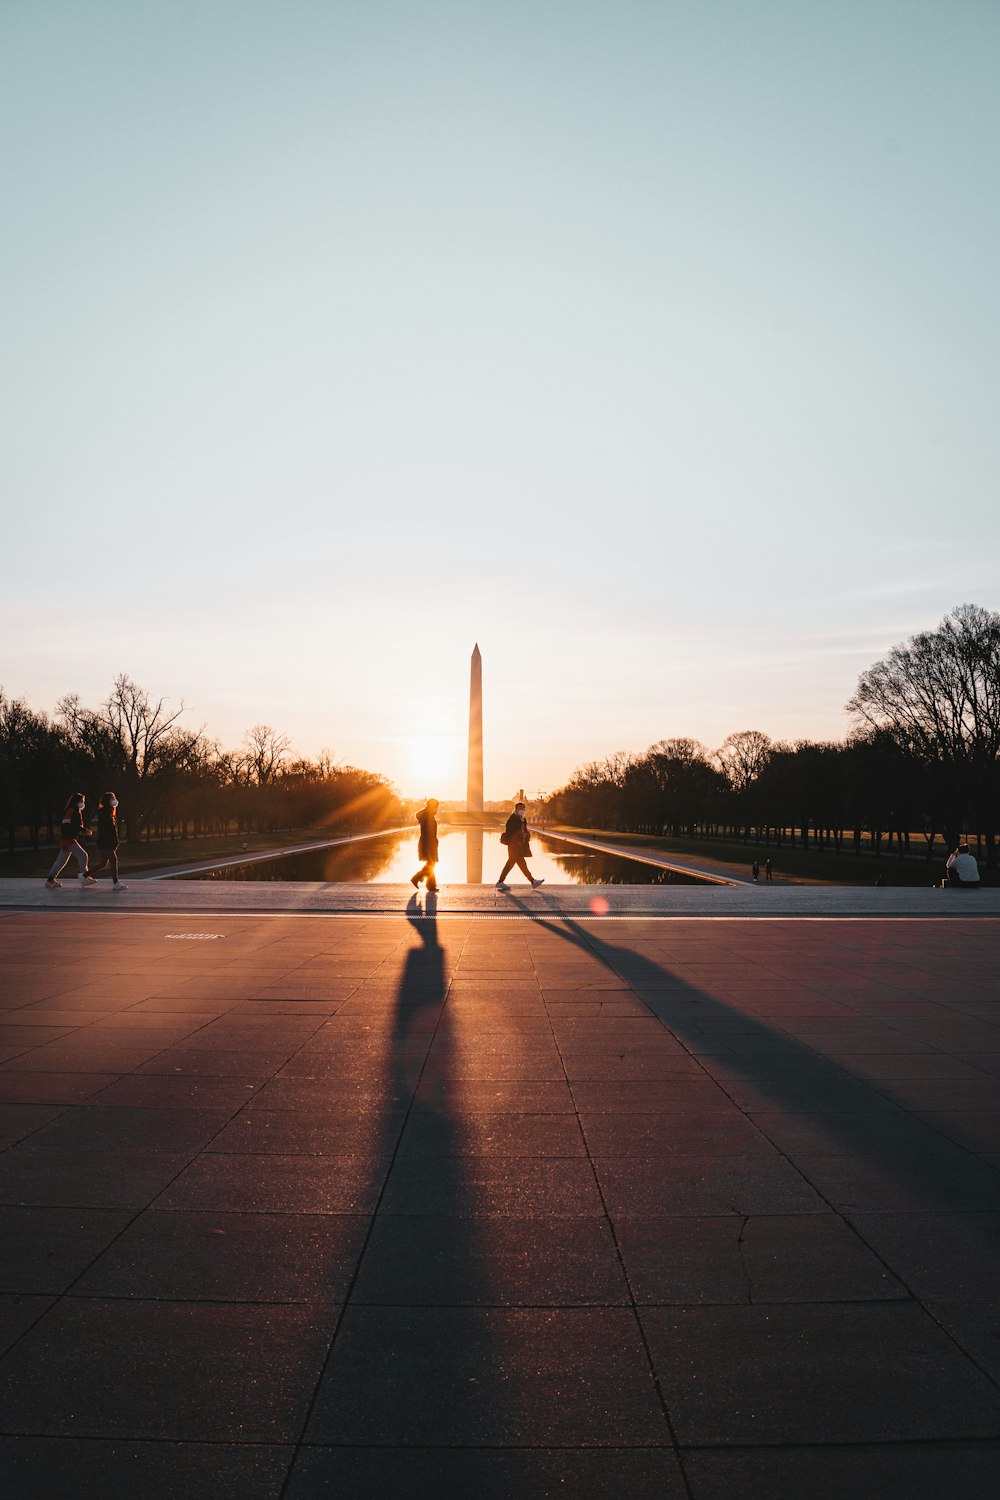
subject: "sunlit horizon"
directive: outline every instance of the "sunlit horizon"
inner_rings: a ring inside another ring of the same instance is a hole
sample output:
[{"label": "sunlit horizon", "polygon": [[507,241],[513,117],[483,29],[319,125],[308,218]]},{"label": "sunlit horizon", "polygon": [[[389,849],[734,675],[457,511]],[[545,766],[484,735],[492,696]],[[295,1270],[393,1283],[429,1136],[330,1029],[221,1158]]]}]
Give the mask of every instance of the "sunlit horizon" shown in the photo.
[{"label": "sunlit horizon", "polygon": [[983,5],[847,0],[835,7],[781,0],[697,6],[399,3],[368,7],[258,1],[39,4],[0,7],[0,119],[9,150],[0,267],[9,296],[0,359],[0,446],[8,566],[0,606],[0,685],[48,712],[67,692],[96,707],[122,671],[229,748],[254,724],[272,723],[303,757],[321,753],[387,775],[406,794],[464,798],[468,654],[478,639],[484,659],[486,797],[554,790],[583,762],[687,735],[714,749],[732,732],[755,727],[777,740],[843,739],[859,674],[891,647],[967,600],[999,610],[1000,310],[995,288],[1000,252],[1000,11]]}]

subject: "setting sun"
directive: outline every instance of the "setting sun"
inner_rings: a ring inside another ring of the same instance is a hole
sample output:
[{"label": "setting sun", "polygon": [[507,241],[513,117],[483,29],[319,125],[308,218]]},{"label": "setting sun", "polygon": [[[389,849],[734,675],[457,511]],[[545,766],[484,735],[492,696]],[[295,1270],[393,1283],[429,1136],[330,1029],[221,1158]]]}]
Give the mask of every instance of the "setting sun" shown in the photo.
[{"label": "setting sun", "polygon": [[442,790],[461,780],[462,765],[459,745],[454,737],[430,733],[415,737],[404,745],[402,774],[405,779],[404,791],[416,795],[443,795]]}]

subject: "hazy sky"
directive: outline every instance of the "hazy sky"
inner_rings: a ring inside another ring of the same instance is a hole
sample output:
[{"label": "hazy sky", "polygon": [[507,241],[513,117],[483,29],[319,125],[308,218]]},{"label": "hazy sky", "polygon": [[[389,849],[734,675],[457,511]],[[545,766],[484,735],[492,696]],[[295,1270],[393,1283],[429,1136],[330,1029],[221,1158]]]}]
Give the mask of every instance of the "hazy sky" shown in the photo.
[{"label": "hazy sky", "polygon": [[484,655],[487,796],[558,786],[580,761],[683,733],[715,746],[729,731],[754,726],[777,736],[841,737],[858,673],[889,646],[964,601],[1000,608],[1000,193],[1000,7],[992,0],[591,0],[426,3],[220,0],[4,0],[0,8],[0,279],[0,482],[3,492],[0,684],[46,709],[69,690],[96,704],[123,670],[232,745],[253,722],[272,722],[305,754],[321,749],[392,776],[405,791],[462,794],[468,655],[477,639]]}]

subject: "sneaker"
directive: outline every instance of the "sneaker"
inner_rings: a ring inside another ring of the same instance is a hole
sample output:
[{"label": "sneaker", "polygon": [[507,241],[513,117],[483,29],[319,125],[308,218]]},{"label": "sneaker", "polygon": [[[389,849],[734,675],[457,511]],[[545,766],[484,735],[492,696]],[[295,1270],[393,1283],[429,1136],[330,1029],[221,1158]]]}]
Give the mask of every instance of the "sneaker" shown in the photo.
[{"label": "sneaker", "polygon": [[415,889],[419,889],[420,877],[415,875],[416,876],[412,877],[410,882],[414,887]]},{"label": "sneaker", "polygon": [[510,888],[506,883],[502,882],[497,882],[495,889],[501,892],[508,892]]},{"label": "sneaker", "polygon": [[88,874],[86,875],[80,875],[78,878],[81,888],[87,888],[92,887],[97,885],[97,880]]},{"label": "sneaker", "polygon": [[537,888],[544,884],[544,877],[539,879],[532,879],[531,884],[533,888]]},{"label": "sneaker", "polygon": [[127,884],[120,881],[115,881],[113,884],[113,891],[120,892],[128,889]]},{"label": "sneaker", "polygon": [[62,889],[62,882],[54,878],[50,877],[45,880],[45,889]]}]

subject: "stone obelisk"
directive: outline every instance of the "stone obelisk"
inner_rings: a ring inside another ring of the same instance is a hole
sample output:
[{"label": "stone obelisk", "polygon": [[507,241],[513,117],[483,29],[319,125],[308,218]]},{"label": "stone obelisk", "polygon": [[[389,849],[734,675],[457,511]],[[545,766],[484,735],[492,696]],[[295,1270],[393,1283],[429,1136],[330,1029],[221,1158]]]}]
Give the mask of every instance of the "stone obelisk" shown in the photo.
[{"label": "stone obelisk", "polygon": [[482,681],[482,658],[476,643],[471,658],[469,725],[467,792],[467,813],[482,813],[484,804],[483,775]]}]

